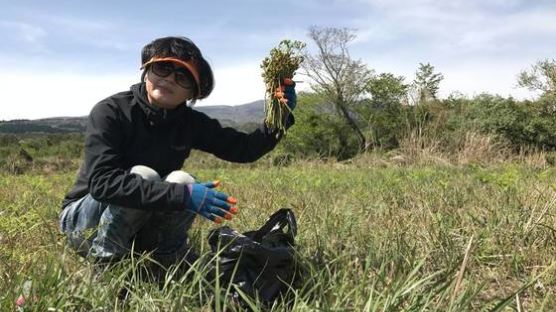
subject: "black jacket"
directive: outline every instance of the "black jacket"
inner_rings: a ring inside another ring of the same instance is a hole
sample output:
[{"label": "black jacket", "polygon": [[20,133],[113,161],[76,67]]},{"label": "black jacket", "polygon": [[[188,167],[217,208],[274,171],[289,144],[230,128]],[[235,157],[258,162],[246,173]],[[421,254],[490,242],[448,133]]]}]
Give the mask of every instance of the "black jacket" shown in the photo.
[{"label": "black jacket", "polygon": [[62,208],[90,193],[92,197],[99,201],[131,208],[143,209],[182,210],[189,195],[186,187],[174,183],[147,181],[128,171],[135,165],[143,165],[154,169],[162,177],[175,170],[181,169],[185,160],[189,155],[192,148],[211,153],[224,160],[243,163],[254,161],[273,149],[279,140],[275,133],[271,133],[264,125],[250,134],[246,134],[230,128],[223,128],[218,121],[190,108],[183,104],[172,110],[157,109],[147,102],[144,82],[132,86],[130,90],[116,94],[96,104],[89,115],[85,141],[85,159],[80,169],[76,183],[63,200]]}]

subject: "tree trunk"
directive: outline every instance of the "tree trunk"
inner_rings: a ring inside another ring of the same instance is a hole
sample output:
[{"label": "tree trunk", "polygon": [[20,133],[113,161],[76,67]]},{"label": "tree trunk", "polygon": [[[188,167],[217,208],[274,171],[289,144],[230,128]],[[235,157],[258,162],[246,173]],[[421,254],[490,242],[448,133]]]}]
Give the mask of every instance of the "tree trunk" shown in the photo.
[{"label": "tree trunk", "polygon": [[365,151],[369,148],[368,147],[365,136],[364,135],[357,125],[355,121],[349,114],[349,112],[345,106],[341,104],[337,104],[338,107],[342,113],[348,124],[355,132],[359,140],[360,146],[360,151]]}]

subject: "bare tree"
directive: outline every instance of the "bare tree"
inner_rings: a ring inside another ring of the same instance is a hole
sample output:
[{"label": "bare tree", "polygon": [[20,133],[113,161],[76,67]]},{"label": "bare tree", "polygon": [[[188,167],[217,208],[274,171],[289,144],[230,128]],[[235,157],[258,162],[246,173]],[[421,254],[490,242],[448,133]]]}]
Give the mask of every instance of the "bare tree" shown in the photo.
[{"label": "bare tree", "polygon": [[312,80],[311,86],[314,91],[323,95],[326,100],[333,104],[337,112],[355,133],[359,140],[361,150],[366,150],[368,146],[366,139],[356,119],[356,114],[352,109],[359,101],[366,92],[367,86],[374,73],[360,60],[353,60],[350,56],[347,45],[356,38],[353,30],[345,28],[327,28],[311,27],[308,36],[316,43],[317,51],[313,56],[307,52],[302,66],[304,73]]}]

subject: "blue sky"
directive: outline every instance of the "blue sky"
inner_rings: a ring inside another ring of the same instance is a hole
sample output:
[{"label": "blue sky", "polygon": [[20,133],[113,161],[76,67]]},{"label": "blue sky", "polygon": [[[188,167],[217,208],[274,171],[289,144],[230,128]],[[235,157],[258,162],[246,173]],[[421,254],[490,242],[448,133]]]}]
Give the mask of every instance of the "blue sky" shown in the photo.
[{"label": "blue sky", "polygon": [[[363,61],[378,73],[387,72],[405,76],[407,82],[411,81],[419,62],[429,62],[446,77],[440,86],[443,97],[457,90],[469,96],[484,92],[527,99],[535,95],[516,87],[516,75],[539,59],[556,58],[556,1],[488,0],[410,0],[406,1],[382,0],[299,0],[265,1],[247,0],[225,1],[85,1],[14,1],[0,0],[2,7],[0,14],[0,86],[2,93],[0,104],[0,120],[23,118],[31,119],[58,116],[85,116],[94,104],[111,94],[128,89],[131,84],[139,82],[140,48],[154,38],[171,35],[187,36],[197,43],[215,70],[216,85],[212,96],[196,105],[234,105],[262,99],[264,92],[259,65],[272,47],[284,38],[308,41],[307,30],[311,25],[355,28],[358,36],[350,47],[352,57]],[[309,88],[307,80],[298,89]]]}]

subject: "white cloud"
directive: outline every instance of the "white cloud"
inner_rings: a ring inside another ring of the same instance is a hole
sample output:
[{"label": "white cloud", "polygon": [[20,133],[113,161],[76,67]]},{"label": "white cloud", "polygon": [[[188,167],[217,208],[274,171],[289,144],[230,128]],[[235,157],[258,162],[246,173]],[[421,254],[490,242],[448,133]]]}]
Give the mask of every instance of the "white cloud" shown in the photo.
[{"label": "white cloud", "polygon": [[[526,7],[522,5],[524,1],[481,1],[477,0],[467,1],[439,1],[423,0],[395,1],[376,0],[372,1],[360,1],[368,4],[369,10],[365,17],[355,21],[354,26],[358,28],[363,35],[359,41],[367,41],[386,39],[397,37],[404,40],[414,38],[438,45],[450,43],[456,46],[478,49],[484,46],[496,45],[505,40],[520,41],[532,34],[537,35],[553,36],[556,31],[556,11],[545,6],[537,8],[533,6]],[[379,34],[385,33],[390,35],[368,36],[369,33]]]},{"label": "white cloud", "polygon": [[[35,52],[49,52],[46,48],[47,44],[62,40],[65,46],[73,46],[77,43],[84,46],[109,50],[122,51],[130,50],[130,44],[128,36],[131,32],[128,27],[125,27],[117,23],[100,19],[91,19],[71,17],[65,14],[52,15],[50,14],[38,14],[31,19],[19,18],[6,21],[0,21],[0,35],[10,38],[15,42],[24,42],[26,50],[30,48]],[[138,32],[145,31],[134,25],[134,29]],[[50,49],[60,49],[51,44]]]},{"label": "white cloud", "polygon": [[86,76],[75,74],[65,74],[26,72],[0,72],[0,84],[3,90],[0,105],[0,120],[21,119],[32,119],[61,116],[80,116],[87,115],[92,107],[101,100],[112,94],[129,89],[130,85],[139,79],[134,75]]},{"label": "white cloud", "polygon": [[17,40],[21,40],[30,45],[34,50],[38,51],[42,51],[45,49],[42,40],[48,35],[44,28],[27,23],[15,21],[0,21],[0,26],[3,28],[7,28],[6,34],[13,38]]},{"label": "white cloud", "polygon": [[[451,64],[444,68],[439,68],[438,71],[442,72],[445,78],[440,85],[440,97],[446,97],[451,93],[457,91],[469,96],[477,95],[482,93],[497,94],[505,97],[510,96],[519,99],[532,99],[538,95],[523,88],[517,87],[517,74],[522,68],[517,67],[513,64],[495,63],[487,63],[475,62],[473,63]],[[475,68],[488,68],[489,69],[478,72]]]},{"label": "white cloud", "polygon": [[37,19],[42,20],[49,24],[53,25],[66,31],[87,32],[102,32],[114,30],[116,28],[114,24],[106,20],[100,19],[99,18],[91,19],[79,18],[67,15],[67,14],[62,15],[60,14],[57,15],[45,14],[44,13],[37,16]]},{"label": "white cloud", "polygon": [[57,29],[73,40],[82,44],[103,49],[110,49],[120,51],[124,51],[129,49],[129,44],[122,35],[126,31],[124,26],[119,25],[115,22],[97,18],[93,19],[82,18],[78,18],[66,15],[52,15],[42,14],[39,19],[53,29]]},{"label": "white cloud", "polygon": [[264,98],[264,84],[260,75],[259,63],[247,63],[225,67],[213,66],[215,83],[215,87],[210,96],[206,99],[198,102],[196,105],[232,105],[243,104]]}]

